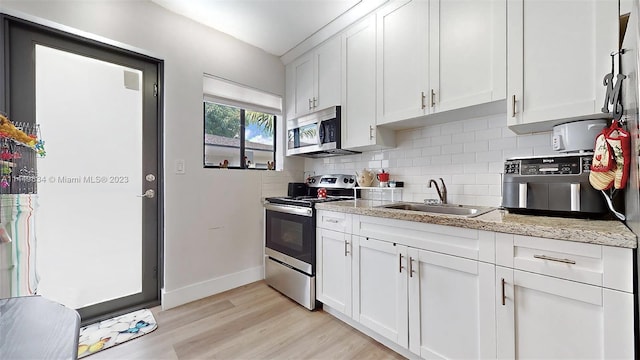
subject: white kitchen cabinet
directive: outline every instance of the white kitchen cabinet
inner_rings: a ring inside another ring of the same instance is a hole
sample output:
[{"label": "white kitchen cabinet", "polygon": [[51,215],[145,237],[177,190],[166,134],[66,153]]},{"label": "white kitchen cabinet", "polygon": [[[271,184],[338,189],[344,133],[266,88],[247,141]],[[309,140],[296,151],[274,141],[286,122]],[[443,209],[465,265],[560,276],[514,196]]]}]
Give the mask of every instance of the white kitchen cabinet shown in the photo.
[{"label": "white kitchen cabinet", "polygon": [[498,358],[626,358],[634,358],[633,249],[508,234],[496,234],[496,243],[496,314]]},{"label": "white kitchen cabinet", "polygon": [[506,90],[506,0],[433,0],[429,1],[409,0],[400,0],[391,3],[377,11],[378,27],[378,58],[377,62],[378,124],[387,124],[425,115],[482,104],[504,99]]},{"label": "white kitchen cabinet", "polygon": [[341,40],[339,36],[335,36],[317,48],[314,52],[314,85],[315,95],[314,110],[321,110],[333,106],[340,105],[341,99]]},{"label": "white kitchen cabinet", "polygon": [[514,0],[507,3],[507,53],[508,57],[507,92],[507,124],[514,132],[523,133],[551,130],[553,125],[572,119],[604,117],[601,111],[604,103],[605,88],[602,84],[604,76],[612,70],[610,53],[618,49],[618,0],[577,0],[573,1],[535,0]]},{"label": "white kitchen cabinet", "polygon": [[423,358],[487,359],[496,357],[495,302],[494,292],[495,286],[495,266],[491,264],[413,248],[408,249],[409,298],[409,318],[410,350]]},{"label": "white kitchen cabinet", "polygon": [[391,130],[378,127],[376,117],[376,16],[370,16],[351,27],[342,34],[342,102],[342,147],[347,149],[366,150],[395,147],[395,133]]},{"label": "white kitchen cabinet", "polygon": [[286,79],[287,119],[293,119],[314,111],[324,109],[331,106],[340,105],[341,73],[341,38],[337,36],[330,39],[307,54],[303,55],[286,66]]},{"label": "white kitchen cabinet", "polygon": [[633,337],[634,331],[633,294],[558,278],[502,267],[496,267],[496,296],[498,303],[496,307],[497,323],[497,358],[576,359],[596,358],[609,359],[634,359],[634,348]]},{"label": "white kitchen cabinet", "polygon": [[353,216],[354,265],[353,276],[353,319],[423,358],[495,358],[495,265],[477,260],[494,260],[493,234],[475,230],[363,216]]},{"label": "white kitchen cabinet", "polygon": [[377,108],[378,124],[384,124],[427,114],[429,110],[428,97],[429,86],[428,71],[429,1],[403,0],[393,2],[379,10],[376,15],[378,24],[377,39]]},{"label": "white kitchen cabinet", "polygon": [[348,316],[351,316],[352,310],[351,298],[352,294],[352,288],[351,283],[352,275],[351,234],[320,228],[318,228],[316,238],[316,296],[317,300],[331,307]]},{"label": "white kitchen cabinet", "polygon": [[353,236],[354,243],[353,298],[353,319],[377,333],[406,348],[408,344],[407,275],[406,267],[407,247],[387,242],[357,236]]},{"label": "white kitchen cabinet", "polygon": [[313,57],[310,52],[298,58],[286,66],[286,101],[287,99],[286,109],[287,119],[293,119],[310,112],[312,103],[313,91]]},{"label": "white kitchen cabinet", "polygon": [[426,103],[433,106],[432,112],[436,113],[506,99],[506,0],[430,0],[429,61],[429,76],[430,86]]},{"label": "white kitchen cabinet", "polygon": [[400,352],[408,350],[422,358],[617,358],[630,359],[636,356],[634,346],[633,249],[494,232],[368,216],[318,211],[318,237],[318,269],[319,289],[330,280],[336,290],[320,291],[327,294],[323,301],[328,309],[349,315],[347,321]]}]

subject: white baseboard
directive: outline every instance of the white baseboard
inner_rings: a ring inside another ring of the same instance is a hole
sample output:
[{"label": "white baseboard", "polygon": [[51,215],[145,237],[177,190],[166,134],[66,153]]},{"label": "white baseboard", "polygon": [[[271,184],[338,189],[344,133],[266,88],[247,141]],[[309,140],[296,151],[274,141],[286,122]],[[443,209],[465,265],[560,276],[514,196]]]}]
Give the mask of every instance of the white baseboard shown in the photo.
[{"label": "white baseboard", "polygon": [[346,323],[357,330],[368,336],[372,338],[383,345],[408,359],[420,359],[420,357],[414,354],[408,350],[368,328],[349,317],[337,310],[330,307],[323,303],[323,311],[329,314]]},{"label": "white baseboard", "polygon": [[163,287],[161,305],[163,310],[165,310],[213,295],[241,286],[264,279],[264,269],[261,265],[257,267],[251,268],[238,272],[222,276],[217,278],[194,284],[189,285],[175,290],[166,291]]}]

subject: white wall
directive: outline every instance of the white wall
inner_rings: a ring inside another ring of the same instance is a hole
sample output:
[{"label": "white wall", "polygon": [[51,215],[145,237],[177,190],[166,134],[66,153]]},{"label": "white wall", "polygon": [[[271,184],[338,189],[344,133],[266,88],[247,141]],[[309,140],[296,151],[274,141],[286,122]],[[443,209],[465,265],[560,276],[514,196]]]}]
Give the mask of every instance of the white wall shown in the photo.
[{"label": "white wall", "polygon": [[364,168],[378,171],[382,168],[391,174],[391,179],[405,182],[403,193],[403,200],[421,202],[426,198],[438,198],[435,188],[426,187],[429,179],[442,177],[447,187],[449,202],[463,204],[497,206],[501,205],[501,177],[504,160],[509,157],[553,154],[550,132],[518,136],[506,127],[506,114],[488,117],[455,121],[444,124],[427,126],[416,129],[397,131],[396,136],[397,147],[389,150],[365,152],[361,154],[321,159],[306,159],[304,170],[318,174],[331,172],[342,173],[352,173]]},{"label": "white wall", "polygon": [[[286,193],[286,182],[302,179],[303,173],[301,161],[292,160],[289,172],[246,171],[207,169],[202,168],[202,89],[204,72],[284,97],[284,67],[278,58],[221,33],[174,14],[148,1],[15,1],[3,0],[0,9],[11,14],[44,19],[137,48],[164,61],[165,90],[164,127],[165,184],[164,275],[163,307],[168,308],[261,278],[263,226],[261,196]],[[186,175],[176,175],[173,171],[176,159],[186,160]]]}]

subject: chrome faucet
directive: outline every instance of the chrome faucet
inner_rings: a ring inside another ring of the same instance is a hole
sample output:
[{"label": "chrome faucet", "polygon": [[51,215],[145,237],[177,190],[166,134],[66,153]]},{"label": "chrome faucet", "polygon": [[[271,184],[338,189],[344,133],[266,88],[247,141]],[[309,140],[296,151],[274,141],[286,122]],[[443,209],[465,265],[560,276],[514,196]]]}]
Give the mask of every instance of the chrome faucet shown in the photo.
[{"label": "chrome faucet", "polygon": [[442,192],[441,190],[438,185],[438,184],[434,179],[430,179],[429,184],[428,182],[428,187],[431,188],[433,183],[435,185],[437,192],[442,204],[447,204],[447,190],[443,179],[439,178],[440,181],[442,186]]}]

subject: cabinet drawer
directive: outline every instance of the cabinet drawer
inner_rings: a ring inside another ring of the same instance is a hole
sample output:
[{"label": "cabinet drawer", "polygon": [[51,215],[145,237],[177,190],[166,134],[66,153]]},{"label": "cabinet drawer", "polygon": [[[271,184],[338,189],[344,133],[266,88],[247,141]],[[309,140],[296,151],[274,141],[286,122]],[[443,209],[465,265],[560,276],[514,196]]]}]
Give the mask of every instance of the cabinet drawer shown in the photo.
[{"label": "cabinet drawer", "polygon": [[491,263],[495,263],[495,250],[494,233],[477,230],[417,222],[364,216],[353,216],[353,234],[361,236],[399,244],[430,251]]},{"label": "cabinet drawer", "polygon": [[344,213],[327,211],[323,210],[319,210],[317,213],[317,227],[341,232],[345,233],[351,233],[352,224],[352,215]]},{"label": "cabinet drawer", "polygon": [[567,241],[507,234],[497,234],[496,239],[496,261],[498,265],[540,274],[628,292],[633,292],[633,271],[632,250],[630,249]]}]

